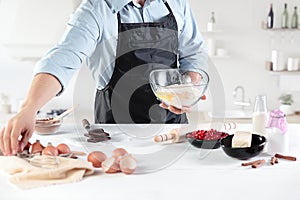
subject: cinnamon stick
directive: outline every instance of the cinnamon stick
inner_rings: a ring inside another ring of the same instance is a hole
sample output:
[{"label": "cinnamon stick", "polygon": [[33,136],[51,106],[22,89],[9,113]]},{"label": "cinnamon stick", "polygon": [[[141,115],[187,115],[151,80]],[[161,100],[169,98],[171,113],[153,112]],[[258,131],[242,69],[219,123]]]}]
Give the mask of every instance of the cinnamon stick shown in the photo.
[{"label": "cinnamon stick", "polygon": [[252,167],[253,168],[257,168],[261,166],[265,163],[265,160],[259,160],[259,161],[253,164]]},{"label": "cinnamon stick", "polygon": [[278,164],[278,158],[274,157],[272,157],[270,163],[271,165]]},{"label": "cinnamon stick", "polygon": [[250,166],[260,161],[261,160],[257,160],[250,162],[242,163],[241,166]]},{"label": "cinnamon stick", "polygon": [[280,154],[275,154],[275,157],[278,158],[279,158],[292,161],[296,161],[296,157],[282,155]]}]

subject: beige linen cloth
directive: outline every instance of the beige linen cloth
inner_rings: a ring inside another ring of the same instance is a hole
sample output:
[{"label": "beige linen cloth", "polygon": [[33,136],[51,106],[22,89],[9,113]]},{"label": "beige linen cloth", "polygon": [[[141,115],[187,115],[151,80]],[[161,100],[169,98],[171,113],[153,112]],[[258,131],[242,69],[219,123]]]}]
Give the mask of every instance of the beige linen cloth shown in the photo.
[{"label": "beige linen cloth", "polygon": [[[0,156],[0,170],[10,174],[10,182],[16,185],[20,188],[24,189],[28,189],[37,187],[68,183],[77,182],[82,180],[84,176],[93,174],[94,170],[91,163],[83,160],[60,157],[55,157],[56,166],[52,168],[38,167],[35,163],[35,165],[30,164],[29,162],[23,159],[13,156]],[[45,156],[39,156],[38,159],[44,159]]]}]

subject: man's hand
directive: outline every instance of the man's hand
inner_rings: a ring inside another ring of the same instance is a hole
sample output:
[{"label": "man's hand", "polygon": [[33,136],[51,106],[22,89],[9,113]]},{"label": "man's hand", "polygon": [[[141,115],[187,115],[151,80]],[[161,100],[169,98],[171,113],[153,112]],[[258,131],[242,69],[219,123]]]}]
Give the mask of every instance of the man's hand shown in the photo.
[{"label": "man's hand", "polygon": [[159,105],[159,106],[165,109],[167,109],[173,113],[178,114],[178,115],[181,114],[188,112],[192,111],[190,110],[192,109],[188,107],[184,107],[180,109],[173,106],[167,106],[166,104],[162,103],[160,104]]},{"label": "man's hand", "polygon": [[[173,106],[168,106],[164,103],[160,103],[159,106],[165,109],[167,109],[172,112],[176,114],[180,114],[187,113],[191,112],[191,108],[189,107],[184,107],[180,109],[181,108],[177,108]],[[201,100],[206,100],[206,95],[203,95],[201,98]]]},{"label": "man's hand", "polygon": [[200,74],[196,72],[186,72],[187,75],[190,76],[191,80],[192,83],[195,84],[199,84],[200,83],[202,78],[201,74]]},{"label": "man's hand", "polygon": [[34,130],[35,118],[35,113],[30,112],[26,111],[22,111],[12,118],[1,128],[0,135],[0,148],[4,156],[11,156],[16,154],[17,152],[22,151],[28,142]]},{"label": "man's hand", "polygon": [[[167,109],[173,113],[177,114],[181,114],[191,112],[191,108],[189,107],[175,108],[177,107],[172,106],[168,106],[164,103],[161,103],[159,106],[165,109]],[[202,76],[199,73],[195,72],[187,72],[186,74],[191,77],[191,82],[195,84],[199,84],[201,81]],[[206,96],[204,95],[200,98],[203,100],[207,99],[206,98]]]},{"label": "man's hand", "polygon": [[28,142],[34,131],[35,119],[37,111],[58,93],[62,88],[60,83],[57,78],[52,75],[46,73],[42,73],[36,75],[33,80],[29,91],[20,111],[3,126],[0,132],[0,148],[3,154],[7,156],[14,155],[19,151],[22,151],[24,147]]}]

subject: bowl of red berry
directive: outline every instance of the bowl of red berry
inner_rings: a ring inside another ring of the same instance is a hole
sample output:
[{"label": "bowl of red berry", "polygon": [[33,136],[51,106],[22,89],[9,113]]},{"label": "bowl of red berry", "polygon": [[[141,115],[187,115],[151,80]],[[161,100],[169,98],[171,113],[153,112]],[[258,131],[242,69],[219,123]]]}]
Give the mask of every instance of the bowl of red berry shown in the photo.
[{"label": "bowl of red berry", "polygon": [[224,132],[218,131],[214,129],[209,129],[211,130],[197,130],[186,134],[186,138],[189,142],[192,145],[197,148],[206,149],[216,149],[220,147],[220,140],[223,138],[227,137],[229,134]]}]

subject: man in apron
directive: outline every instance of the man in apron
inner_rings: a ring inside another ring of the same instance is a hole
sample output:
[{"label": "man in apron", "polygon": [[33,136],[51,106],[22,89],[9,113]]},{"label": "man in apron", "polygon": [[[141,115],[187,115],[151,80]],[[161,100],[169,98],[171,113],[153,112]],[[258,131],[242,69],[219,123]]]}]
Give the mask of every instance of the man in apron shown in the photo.
[{"label": "man in apron", "polygon": [[[16,154],[17,150],[23,149],[32,135],[37,111],[51,99],[62,92],[76,70],[80,68],[82,61],[85,57],[89,57],[89,66],[98,85],[95,102],[95,123],[188,123],[184,110],[168,107],[158,101],[151,90],[148,79],[151,71],[155,69],[169,69],[178,67],[177,63],[180,62],[180,69],[191,74],[193,78],[198,79],[201,77],[197,72],[198,67],[205,67],[207,56],[206,49],[203,44],[203,40],[197,29],[196,23],[186,0],[172,0],[168,1],[160,0],[89,0],[83,2],[69,21],[69,26],[60,42],[44,56],[37,65],[34,78],[26,98],[19,112],[4,125],[0,132],[0,148],[4,155],[11,155]],[[115,50],[115,62],[111,68],[106,68],[99,73],[95,73],[99,67],[98,62],[113,57]],[[97,48],[99,43],[108,38],[117,33],[117,45],[110,44],[110,48],[102,49]],[[144,17],[149,16],[152,22],[145,22]],[[124,98],[128,92],[132,91],[129,98]],[[99,55],[103,55],[103,60],[99,59]]]},{"label": "man in apron", "polygon": [[[170,13],[159,22],[137,23],[122,23],[120,13],[117,14],[118,20],[118,32],[117,59],[115,63],[115,67],[110,81],[106,87],[102,90],[97,91],[95,102],[95,123],[117,123],[132,123],[186,123],[187,119],[185,114],[176,114],[162,108],[154,108],[155,113],[151,113],[153,117],[149,116],[149,111],[152,106],[160,104],[151,90],[148,78],[151,71],[156,68],[164,68],[166,69],[177,68],[178,40],[178,30],[177,23],[169,4],[165,1],[165,5]],[[128,90],[127,88],[133,87],[137,83],[143,82],[146,83],[135,91],[128,102],[124,98],[125,94]],[[117,82],[130,71],[132,72],[127,76],[128,82],[119,90],[114,90]],[[143,70],[133,70],[139,67],[143,64]],[[120,49],[124,49],[128,52],[122,54]],[[145,44],[150,47],[156,48],[145,48]],[[171,45],[173,49],[166,50]],[[117,103],[112,105],[112,95],[113,101]],[[133,36],[136,40],[130,40]],[[137,78],[142,80],[136,81]],[[118,94],[111,95],[115,92]]]}]

